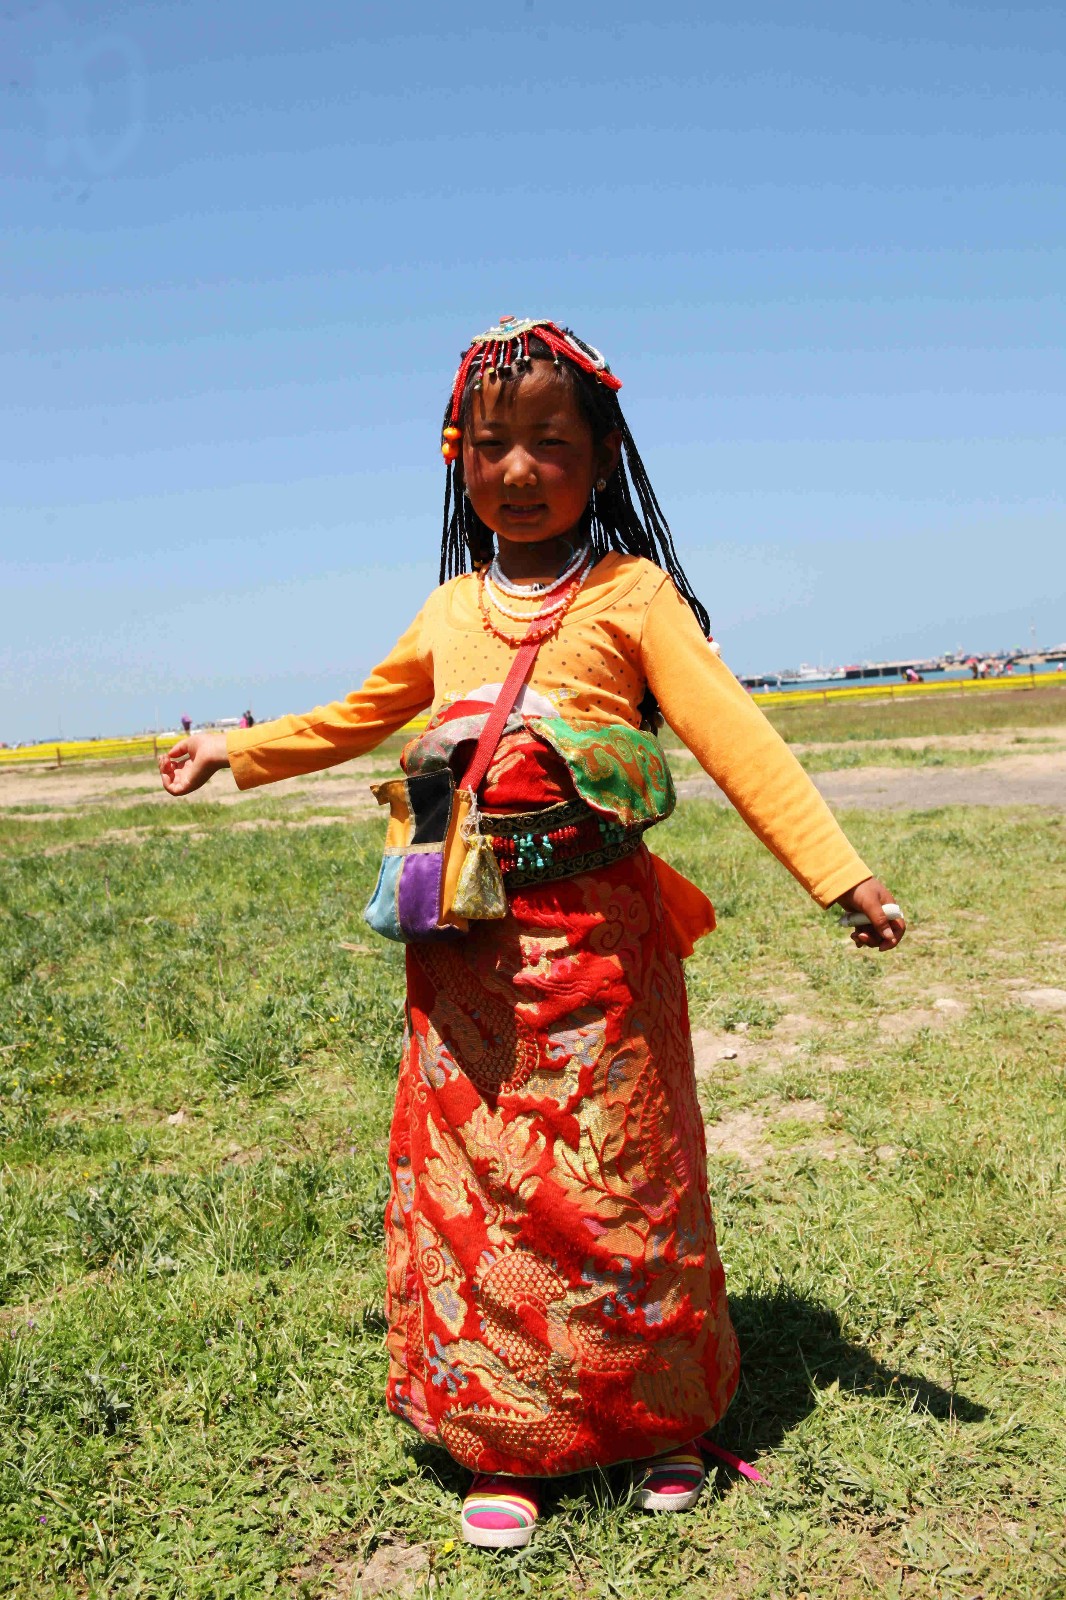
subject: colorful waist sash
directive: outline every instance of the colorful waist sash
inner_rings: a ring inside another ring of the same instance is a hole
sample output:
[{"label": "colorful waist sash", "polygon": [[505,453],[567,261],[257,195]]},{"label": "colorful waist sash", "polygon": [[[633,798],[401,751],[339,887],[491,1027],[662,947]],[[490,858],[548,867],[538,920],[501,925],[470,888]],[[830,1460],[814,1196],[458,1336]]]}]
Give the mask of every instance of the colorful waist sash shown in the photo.
[{"label": "colorful waist sash", "polygon": [[481,832],[490,841],[507,889],[555,881],[607,866],[637,851],[648,824],[624,825],[594,812],[585,802],[576,799],[531,812],[503,814],[481,813]]},{"label": "colorful waist sash", "polygon": [[[624,724],[578,727],[559,719],[526,719],[514,712],[508,720],[480,796],[480,835],[490,842],[507,890],[566,878],[602,868],[635,853],[646,829],[670,815],[676,800],[667,763],[655,737]],[[440,712],[428,728],[405,747],[401,761],[409,779],[448,767],[455,772],[464,766],[466,748],[479,736],[488,714],[485,702],[456,701]]]}]

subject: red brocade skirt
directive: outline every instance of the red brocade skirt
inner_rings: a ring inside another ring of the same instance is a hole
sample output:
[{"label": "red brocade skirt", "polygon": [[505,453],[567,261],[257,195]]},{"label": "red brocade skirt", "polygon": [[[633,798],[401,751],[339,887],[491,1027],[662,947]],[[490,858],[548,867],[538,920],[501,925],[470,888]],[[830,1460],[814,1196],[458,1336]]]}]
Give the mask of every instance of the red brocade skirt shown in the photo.
[{"label": "red brocade skirt", "polygon": [[390,1142],[391,1196],[387,1220],[388,1407],[473,1470],[551,1477],[651,1454],[697,1436],[721,1417],[737,1384],[739,1362],[708,1198],[703,1127],[697,1103],[684,977],[670,934],[653,859],[644,847],[608,869],[513,892],[506,921],[475,924],[460,941],[407,948],[408,1022]]}]

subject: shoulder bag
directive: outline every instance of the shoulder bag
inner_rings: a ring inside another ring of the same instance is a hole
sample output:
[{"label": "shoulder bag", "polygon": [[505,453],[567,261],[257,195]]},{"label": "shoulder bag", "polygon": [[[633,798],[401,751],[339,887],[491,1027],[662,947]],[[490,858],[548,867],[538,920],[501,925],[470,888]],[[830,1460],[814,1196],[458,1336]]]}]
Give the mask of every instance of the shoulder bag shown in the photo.
[{"label": "shoulder bag", "polygon": [[371,785],[377,803],[390,808],[382,862],[375,888],[363,916],[370,927],[385,937],[406,943],[452,938],[467,930],[469,920],[501,919],[508,913],[502,876],[490,841],[480,834],[477,792],[489,768],[507,720],[528,677],[541,641],[534,619],[489,714],[461,783],[457,786],[449,768]]}]

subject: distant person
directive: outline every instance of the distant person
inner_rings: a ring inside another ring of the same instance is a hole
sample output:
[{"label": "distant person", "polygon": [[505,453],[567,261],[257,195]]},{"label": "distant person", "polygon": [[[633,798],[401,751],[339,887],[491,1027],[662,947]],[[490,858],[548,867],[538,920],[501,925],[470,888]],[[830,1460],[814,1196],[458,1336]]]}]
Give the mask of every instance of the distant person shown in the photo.
[{"label": "distant person", "polygon": [[187,714],[182,714],[181,719],[181,723],[183,730],[186,735],[190,733],[192,728],[192,718]]},{"label": "distant person", "polygon": [[240,721],[239,726],[243,729],[247,729],[252,728],[255,724],[255,720],[252,711],[249,709],[243,712]]},{"label": "distant person", "polygon": [[[739,1361],[713,1229],[681,961],[715,922],[703,891],[647,851],[643,832],[672,811],[675,797],[655,733],[660,713],[816,902],[870,919],[852,934],[856,945],[890,951],[906,930],[884,910],[893,898],[851,847],[811,780],[708,642],[708,617],[685,575],[617,398],[619,383],[597,351],[554,322],[506,320],[469,344],[452,385],[442,436],[446,475],[440,585],[363,688],[308,714],[179,740],[159,763],[166,791],[186,796],[228,765],[242,790],[363,755],[430,708],[429,730],[406,745],[390,836],[400,827],[406,844],[386,858],[368,915],[376,930],[407,943],[407,1035],[388,1153],[392,1189],[386,1224],[389,1408],[475,1473],[460,1519],[465,1541],[491,1547],[526,1545],[539,1516],[542,1478],[636,1461],[635,1503],[649,1511],[688,1510],[706,1479],[704,1432],[721,1418],[738,1384]],[[457,783],[485,807],[468,811],[456,905],[470,921],[441,941],[442,856]]]}]

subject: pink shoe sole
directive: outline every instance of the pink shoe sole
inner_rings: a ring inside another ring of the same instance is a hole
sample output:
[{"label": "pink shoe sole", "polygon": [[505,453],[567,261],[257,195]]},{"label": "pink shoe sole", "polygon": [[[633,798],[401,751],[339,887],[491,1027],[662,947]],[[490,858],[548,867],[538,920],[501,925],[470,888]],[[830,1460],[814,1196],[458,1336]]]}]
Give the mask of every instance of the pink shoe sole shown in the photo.
[{"label": "pink shoe sole", "polygon": [[695,1505],[707,1476],[703,1458],[694,1443],[665,1453],[641,1464],[642,1475],[637,1484],[636,1497],[639,1507],[649,1511],[682,1511],[690,1509]]},{"label": "pink shoe sole", "polygon": [[539,1501],[534,1487],[524,1487],[523,1480],[502,1475],[478,1474],[463,1502],[461,1523],[463,1542],[484,1548],[513,1548],[529,1544],[539,1513]]}]

